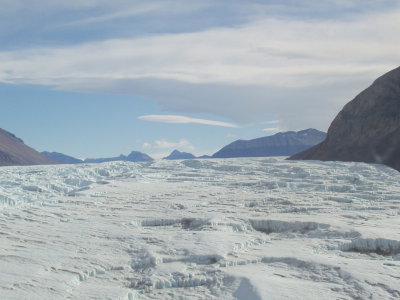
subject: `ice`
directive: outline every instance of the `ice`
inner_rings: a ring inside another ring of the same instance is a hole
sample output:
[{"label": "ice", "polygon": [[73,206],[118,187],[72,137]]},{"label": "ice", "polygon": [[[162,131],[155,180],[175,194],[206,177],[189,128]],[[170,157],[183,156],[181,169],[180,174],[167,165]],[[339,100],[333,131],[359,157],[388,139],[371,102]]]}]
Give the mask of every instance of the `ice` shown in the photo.
[{"label": "ice", "polygon": [[321,224],[314,222],[298,222],[300,221],[293,222],[289,222],[273,220],[251,220],[250,222],[252,226],[255,230],[267,233],[271,233],[288,232],[286,231],[304,233],[315,230],[319,228],[327,228],[330,226],[326,224]]},{"label": "ice", "polygon": [[384,255],[399,254],[400,252],[400,242],[395,240],[390,240],[382,238],[376,239],[358,239],[354,240],[350,243],[342,245],[341,250],[346,251],[354,251],[364,253],[375,253]]},{"label": "ice", "polygon": [[91,164],[0,168],[0,299],[118,299],[125,300],[148,299],[322,299],[368,299],[399,299],[400,292],[400,173],[384,166],[359,163],[286,161],[281,158],[248,158],[244,159],[211,159],[172,161],[161,160],[148,163],[115,162],[100,164]]},{"label": "ice", "polygon": [[[131,166],[120,162],[113,164],[104,164],[101,166],[78,165],[72,168],[69,166],[59,166],[51,168],[41,167],[2,167],[1,172],[0,207],[13,206],[20,207],[28,204],[30,205],[35,204],[42,205],[57,201],[58,196],[77,196],[82,191],[88,190],[92,185],[106,184],[111,180],[118,178],[131,178],[139,175],[137,171],[138,166]],[[9,178],[15,178],[11,182]]]},{"label": "ice", "polygon": [[262,299],[255,289],[254,287],[247,278],[243,278],[240,283],[240,285],[236,291],[233,295],[236,299],[241,300],[253,299],[254,300],[262,300]]}]

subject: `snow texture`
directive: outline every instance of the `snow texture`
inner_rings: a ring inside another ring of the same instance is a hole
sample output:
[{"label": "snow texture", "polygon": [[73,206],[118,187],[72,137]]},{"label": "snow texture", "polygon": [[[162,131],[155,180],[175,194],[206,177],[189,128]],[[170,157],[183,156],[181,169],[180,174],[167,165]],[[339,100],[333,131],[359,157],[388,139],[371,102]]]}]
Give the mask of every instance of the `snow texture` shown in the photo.
[{"label": "snow texture", "polygon": [[385,166],[354,163],[303,161],[286,161],[280,158],[160,161],[138,163],[122,162],[91,164],[0,168],[0,299],[115,299],[125,300],[148,299],[322,299],[364,299],[400,299],[400,173]]}]

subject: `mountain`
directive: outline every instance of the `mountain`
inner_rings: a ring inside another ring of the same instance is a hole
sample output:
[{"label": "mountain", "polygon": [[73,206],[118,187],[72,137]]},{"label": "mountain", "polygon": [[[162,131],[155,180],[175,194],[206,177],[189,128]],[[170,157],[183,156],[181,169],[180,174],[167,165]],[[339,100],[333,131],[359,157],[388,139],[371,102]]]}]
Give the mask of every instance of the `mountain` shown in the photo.
[{"label": "mountain", "polygon": [[324,132],[319,131],[315,129],[309,129],[296,132],[292,131],[284,132],[273,135],[250,140],[238,140],[224,147],[213,155],[214,158],[248,157],[282,156],[289,156],[309,148],[323,141],[326,136]]},{"label": "mountain", "polygon": [[147,154],[136,151],[132,151],[128,156],[122,155],[121,153],[121,155],[117,157],[105,158],[89,158],[84,160],[85,163],[100,163],[114,161],[123,161],[138,162],[147,161],[151,161],[154,159],[147,155]]},{"label": "mountain", "polygon": [[168,156],[163,158],[163,159],[170,160],[187,159],[191,159],[196,158],[193,154],[185,152],[181,152],[177,150],[175,150]]},{"label": "mountain", "polygon": [[135,162],[146,161],[153,161],[153,158],[152,158],[148,155],[147,154],[136,151],[132,151],[126,158],[127,161]]},{"label": "mountain", "polygon": [[13,134],[2,129],[0,129],[0,166],[25,165],[57,164],[57,162],[41,154],[40,153],[24,144],[24,142]]},{"label": "mountain", "polygon": [[79,159],[66,155],[61,153],[55,152],[51,152],[43,151],[45,152],[41,152],[41,154],[49,158],[62,164],[76,164],[83,163],[83,161]]},{"label": "mountain", "polygon": [[291,159],[326,160],[337,161],[352,161],[372,163],[382,163],[400,171],[400,66],[375,80],[372,85],[363,91],[347,104],[343,108],[336,117],[329,128],[326,140],[322,143],[302,153],[293,156]]}]

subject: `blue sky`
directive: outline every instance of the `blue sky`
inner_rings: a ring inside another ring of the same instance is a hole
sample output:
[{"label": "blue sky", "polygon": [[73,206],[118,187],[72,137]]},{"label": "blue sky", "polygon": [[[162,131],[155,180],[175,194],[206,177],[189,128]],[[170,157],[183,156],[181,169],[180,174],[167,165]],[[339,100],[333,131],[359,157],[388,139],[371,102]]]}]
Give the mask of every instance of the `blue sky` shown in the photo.
[{"label": "blue sky", "polygon": [[137,149],[159,158],[176,148],[198,154],[211,154],[235,139],[250,139],[285,130],[297,130],[313,127],[325,131],[342,106],[380,75],[398,66],[400,59],[398,32],[400,24],[400,5],[396,0],[268,1],[164,0],[156,1],[114,0],[72,0],[68,1],[48,0],[35,1],[21,0],[3,0],[0,10],[0,63],[1,127],[14,133],[37,150],[57,151],[83,158],[114,156]]}]

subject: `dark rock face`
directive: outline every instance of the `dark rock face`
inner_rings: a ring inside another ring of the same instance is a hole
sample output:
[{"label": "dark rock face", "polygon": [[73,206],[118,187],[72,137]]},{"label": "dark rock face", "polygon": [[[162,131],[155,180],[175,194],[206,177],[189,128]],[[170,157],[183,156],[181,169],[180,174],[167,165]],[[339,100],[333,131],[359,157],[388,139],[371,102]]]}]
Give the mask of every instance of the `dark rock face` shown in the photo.
[{"label": "dark rock face", "polygon": [[314,129],[309,129],[296,132],[292,131],[280,133],[270,136],[249,140],[238,140],[224,147],[213,155],[214,158],[252,157],[281,156],[289,156],[309,148],[321,142],[325,139],[326,135],[325,133]]},{"label": "dark rock face", "polygon": [[105,158],[89,158],[84,160],[85,163],[99,163],[115,161],[123,161],[138,162],[149,161],[153,161],[153,158],[144,153],[143,153],[136,151],[132,151],[128,156],[122,155],[121,153],[121,155],[117,157]]},{"label": "dark rock face", "polygon": [[62,164],[76,164],[83,163],[83,161],[79,159],[66,155],[61,153],[55,152],[51,152],[43,151],[45,152],[41,152],[41,154],[49,158]]},{"label": "dark rock face", "polygon": [[40,153],[24,144],[22,140],[18,138],[13,134],[6,131],[0,128],[0,166],[27,165],[57,164],[57,162],[45,156],[40,154]]},{"label": "dark rock face", "polygon": [[372,85],[362,92],[354,99],[346,105],[333,121],[328,131],[326,140],[320,144],[304,152],[293,156],[291,159],[326,160],[337,161],[352,161],[385,164],[395,169],[400,171],[400,67],[385,74],[376,80]]},{"label": "dark rock face", "polygon": [[187,159],[191,159],[196,158],[193,154],[185,152],[181,152],[177,150],[175,150],[168,156],[163,158],[163,159],[170,160]]}]

